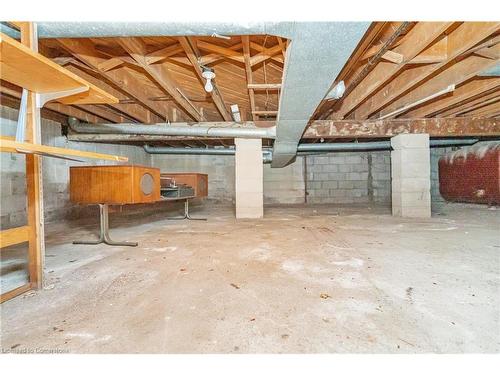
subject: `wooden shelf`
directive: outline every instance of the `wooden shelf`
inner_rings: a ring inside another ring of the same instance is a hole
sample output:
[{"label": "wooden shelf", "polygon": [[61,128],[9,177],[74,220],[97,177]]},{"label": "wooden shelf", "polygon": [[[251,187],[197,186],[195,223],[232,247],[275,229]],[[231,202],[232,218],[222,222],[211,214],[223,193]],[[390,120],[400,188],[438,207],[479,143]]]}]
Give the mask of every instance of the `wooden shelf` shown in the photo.
[{"label": "wooden shelf", "polygon": [[25,46],[19,42],[0,32],[0,65],[1,79],[40,94],[47,93],[62,92],[87,87],[87,91],[57,99],[58,102],[66,104],[111,104],[120,102],[117,98],[57,64],[51,60]]},{"label": "wooden shelf", "polygon": [[119,162],[128,162],[128,157],[89,152],[57,147],[21,142],[17,142],[13,140],[3,138],[0,138],[0,151],[3,152],[29,154],[34,154],[46,156],[69,158],[73,157],[80,158],[85,158],[116,161]]}]

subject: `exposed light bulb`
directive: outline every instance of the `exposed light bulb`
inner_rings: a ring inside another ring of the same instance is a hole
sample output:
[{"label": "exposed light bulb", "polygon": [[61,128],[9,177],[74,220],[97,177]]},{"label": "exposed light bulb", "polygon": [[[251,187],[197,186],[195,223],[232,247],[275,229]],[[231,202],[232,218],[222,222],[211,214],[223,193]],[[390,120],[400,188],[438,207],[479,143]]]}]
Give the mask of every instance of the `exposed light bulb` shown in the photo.
[{"label": "exposed light bulb", "polygon": [[206,92],[212,92],[213,90],[213,86],[211,80],[211,78],[207,78],[206,83],[204,87]]},{"label": "exposed light bulb", "polygon": [[213,86],[212,79],[215,78],[215,73],[211,70],[204,68],[202,73],[202,77],[206,79],[206,83],[204,87],[206,92],[212,92],[213,90]]}]

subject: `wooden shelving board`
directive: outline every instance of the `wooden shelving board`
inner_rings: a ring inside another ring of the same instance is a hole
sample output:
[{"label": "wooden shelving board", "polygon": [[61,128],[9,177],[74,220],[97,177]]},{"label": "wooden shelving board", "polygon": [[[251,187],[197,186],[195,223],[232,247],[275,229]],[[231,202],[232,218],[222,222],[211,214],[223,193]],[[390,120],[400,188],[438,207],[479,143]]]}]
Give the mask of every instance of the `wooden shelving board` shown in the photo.
[{"label": "wooden shelving board", "polygon": [[66,91],[83,87],[88,87],[88,90],[78,94],[57,99],[58,102],[66,104],[111,104],[120,102],[117,98],[57,64],[51,60],[25,46],[14,39],[0,32],[0,77],[4,80],[37,93],[46,93]]},{"label": "wooden shelving board", "polygon": [[119,162],[127,162],[128,158],[127,157],[105,154],[83,151],[64,148],[41,145],[23,142],[17,142],[8,137],[0,137],[0,152],[18,153],[27,154],[35,154],[43,156],[64,157],[88,158],[92,159],[109,160]]}]

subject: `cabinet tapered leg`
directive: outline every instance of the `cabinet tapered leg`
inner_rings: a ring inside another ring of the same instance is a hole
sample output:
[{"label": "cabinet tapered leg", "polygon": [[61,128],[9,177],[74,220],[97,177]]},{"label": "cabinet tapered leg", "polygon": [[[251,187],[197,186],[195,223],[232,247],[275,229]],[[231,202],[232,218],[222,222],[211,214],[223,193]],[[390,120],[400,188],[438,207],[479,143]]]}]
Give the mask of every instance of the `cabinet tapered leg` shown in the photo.
[{"label": "cabinet tapered leg", "polygon": [[109,231],[108,204],[99,204],[100,214],[100,235],[98,241],[74,241],[73,244],[78,244],[95,245],[103,243],[113,246],[137,246],[138,244],[137,242],[119,241],[115,241],[110,238]]}]

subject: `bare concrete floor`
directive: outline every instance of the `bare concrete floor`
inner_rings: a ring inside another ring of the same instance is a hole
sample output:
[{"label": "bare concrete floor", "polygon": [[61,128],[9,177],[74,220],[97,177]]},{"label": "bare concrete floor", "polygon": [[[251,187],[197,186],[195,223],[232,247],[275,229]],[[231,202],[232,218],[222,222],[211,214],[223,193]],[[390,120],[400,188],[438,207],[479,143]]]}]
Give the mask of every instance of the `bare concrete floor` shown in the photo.
[{"label": "bare concrete floor", "polygon": [[264,220],[235,221],[231,207],[197,209],[192,216],[208,215],[208,222],[170,221],[158,216],[135,219],[131,223],[112,215],[112,235],[117,239],[139,240],[138,248],[71,245],[72,240],[91,236],[97,225],[75,223],[50,225],[47,229],[46,289],[29,293],[1,305],[1,349],[58,349],[76,353],[287,353],[348,352],[392,353],[447,352],[500,352],[500,211],[477,206],[449,205],[442,208],[429,220],[391,218],[388,208],[322,206],[267,207]]}]

